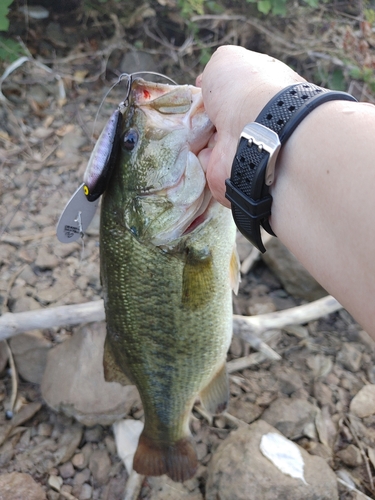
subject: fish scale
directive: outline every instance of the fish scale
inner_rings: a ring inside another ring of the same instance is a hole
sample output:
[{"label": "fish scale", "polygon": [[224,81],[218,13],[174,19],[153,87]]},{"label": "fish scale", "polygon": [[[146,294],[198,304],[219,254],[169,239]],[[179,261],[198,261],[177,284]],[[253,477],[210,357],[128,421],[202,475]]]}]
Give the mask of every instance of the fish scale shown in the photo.
[{"label": "fish scale", "polygon": [[[125,383],[125,375],[137,386],[144,407],[145,425],[134,460],[134,467],[137,472],[147,475],[167,474],[177,482],[191,478],[197,468],[197,461],[189,430],[189,420],[192,407],[198,396],[211,412],[224,409],[229,395],[225,367],[226,353],[230,343],[232,326],[232,307],[230,277],[230,267],[233,257],[235,230],[230,211],[212,200],[205,211],[202,221],[195,229],[179,235],[159,246],[152,244],[153,232],[160,228],[156,223],[143,230],[146,223],[142,203],[149,187],[151,178],[163,179],[163,170],[169,173],[177,162],[178,155],[176,133],[173,128],[172,141],[168,143],[168,129],[163,136],[159,128],[154,139],[152,135],[152,118],[137,107],[137,90],[147,87],[152,100],[153,85],[158,85],[157,90],[176,94],[176,87],[142,82],[133,82],[134,87],[129,98],[129,116],[123,116],[123,134],[130,128],[138,130],[140,145],[133,151],[121,150],[102,201],[100,234],[101,274],[107,322],[107,332],[104,361],[106,380]],[[180,217],[183,211],[173,211],[173,205],[164,191],[154,199],[159,208],[158,217],[165,217],[165,224],[173,223],[174,217]],[[187,135],[186,126],[178,122],[181,132],[180,149],[186,148]],[[212,127],[207,120],[202,132],[208,140]],[[201,98],[199,89],[193,88],[189,108],[194,99]],[[171,109],[170,128],[176,109],[175,104]],[[163,111],[165,115],[168,100],[163,100]],[[147,207],[148,211],[154,198],[149,198]],[[185,95],[190,86],[182,86]],[[165,210],[159,210],[165,201]],[[186,220],[187,228],[192,221]]]}]

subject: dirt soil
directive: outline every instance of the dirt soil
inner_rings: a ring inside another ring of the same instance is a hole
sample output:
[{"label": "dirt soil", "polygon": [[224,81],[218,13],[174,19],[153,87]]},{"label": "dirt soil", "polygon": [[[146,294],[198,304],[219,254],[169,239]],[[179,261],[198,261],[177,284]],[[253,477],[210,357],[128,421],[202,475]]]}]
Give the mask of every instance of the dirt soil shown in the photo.
[{"label": "dirt soil", "polygon": [[[183,35],[185,27],[181,18],[173,11],[156,23],[160,1],[125,19],[72,10],[73,15],[51,11],[49,18],[41,21],[30,18],[26,28],[23,15],[13,10],[13,31],[28,37],[26,43],[35,59],[43,62],[52,72],[34,62],[26,62],[3,80],[2,90],[7,99],[0,107],[0,236],[0,296],[2,312],[18,312],[100,299],[98,221],[96,217],[85,238],[84,247],[79,244],[62,245],[56,240],[55,227],[63,207],[80,183],[93,145],[92,132],[95,121],[94,139],[125,91],[121,83],[101,103],[109,87],[131,63],[123,57],[132,54],[134,67],[151,59],[154,69],[169,75],[181,83],[192,83],[201,69],[201,60],[218,43],[236,43],[281,55],[317,83],[328,84],[337,64],[333,62],[349,39],[359,65],[359,57],[373,57],[372,32],[364,35],[355,12],[342,14],[335,22],[322,11],[314,13],[315,18],[307,32],[303,51],[290,32],[306,30],[306,17],[297,9],[289,19],[282,19],[275,28],[266,20],[213,18],[199,21],[202,47]],[[368,449],[375,449],[375,415],[359,421],[349,416],[349,403],[365,384],[375,384],[374,344],[345,310],[308,324],[298,331],[277,331],[268,344],[283,357],[279,362],[266,361],[231,375],[231,399],[229,414],[249,424],[258,418],[278,397],[306,399],[325,411],[332,425],[328,441],[324,444],[316,431],[298,438],[297,442],[311,453],[323,456],[334,470],[347,470],[359,490],[375,499],[371,476],[375,473]],[[0,358],[0,474],[16,471],[29,473],[45,490],[50,500],[74,499],[122,499],[127,476],[124,466],[117,456],[111,427],[79,427],[72,419],[51,410],[42,400],[39,383],[30,383],[20,376],[17,409],[29,406],[30,412],[10,426],[5,413],[10,408],[12,391],[11,370],[3,342]],[[239,296],[233,300],[235,313],[246,315],[291,307],[303,302],[287,293],[276,277],[260,259],[242,279]],[[194,412],[193,427],[200,463],[198,474],[199,491],[204,495],[208,464],[217,447],[236,425],[234,420],[218,416],[210,426],[198,412]],[[360,97],[372,100],[370,87],[362,81],[347,80],[347,70],[341,72],[342,82]],[[74,333],[74,328],[53,328],[40,332],[53,345],[63,342]],[[247,344],[234,337],[228,359],[239,358],[252,352]],[[354,462],[340,452],[352,443],[364,459]],[[152,498],[152,485],[146,478],[139,498]],[[63,482],[59,493],[49,479],[59,475]],[[340,499],[358,498],[343,487],[340,491]],[[132,418],[141,418],[142,410],[134,408]],[[240,10],[225,15],[247,16]],[[75,443],[74,449],[66,450],[69,440]],[[63,462],[62,447],[70,458]],[[355,51],[362,42],[362,52]]]}]

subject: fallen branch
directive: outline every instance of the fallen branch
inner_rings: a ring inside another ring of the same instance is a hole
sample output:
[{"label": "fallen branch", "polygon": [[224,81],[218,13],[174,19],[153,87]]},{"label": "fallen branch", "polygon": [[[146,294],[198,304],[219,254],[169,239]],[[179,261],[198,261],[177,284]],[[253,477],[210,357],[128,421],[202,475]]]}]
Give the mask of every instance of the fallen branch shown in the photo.
[{"label": "fallen branch", "polygon": [[6,313],[0,317],[0,341],[24,332],[28,330],[49,328],[74,325],[105,320],[104,306],[102,300],[78,304],[48,308],[48,309],[28,311],[19,313]]},{"label": "fallen branch", "polygon": [[313,302],[292,308],[272,313],[264,314],[253,316],[243,316],[233,315],[234,327],[234,334],[239,336],[250,343],[255,341],[264,332],[271,329],[279,329],[290,325],[307,323],[339,310],[342,308],[341,304],[331,296],[326,296]]},{"label": "fallen branch", "polygon": [[[0,317],[0,341],[11,337],[29,330],[78,325],[83,323],[87,323],[105,320],[103,301],[99,300],[91,302],[50,308],[42,310],[36,310],[18,313],[6,313]],[[332,296],[328,296],[308,304],[272,313],[253,316],[233,315],[233,328],[234,334],[239,336],[249,343],[254,348],[266,354],[270,348],[258,337],[268,330],[281,328],[293,324],[303,324],[339,310],[342,306]]]}]

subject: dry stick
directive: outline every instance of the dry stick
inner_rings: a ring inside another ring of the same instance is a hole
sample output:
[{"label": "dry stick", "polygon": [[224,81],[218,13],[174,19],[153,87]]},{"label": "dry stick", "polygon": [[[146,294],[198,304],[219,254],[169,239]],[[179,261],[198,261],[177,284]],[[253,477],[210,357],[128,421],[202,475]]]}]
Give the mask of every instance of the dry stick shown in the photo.
[{"label": "dry stick", "polygon": [[127,483],[126,483],[124,500],[137,500],[139,496],[145,476],[139,474],[133,470],[132,471],[129,476]]},{"label": "dry stick", "polygon": [[345,415],[344,420],[353,436],[359,449],[365,463],[366,469],[372,492],[374,492],[374,484],[370,468],[369,461],[363,446],[359,439],[355,430],[351,422],[351,418],[350,416],[346,416]]},{"label": "dry stick", "polygon": [[[86,303],[49,308],[44,310],[36,310],[18,313],[6,313],[0,317],[0,341],[29,330],[68,326],[105,320],[103,301],[100,300]],[[280,328],[292,324],[303,324],[339,310],[342,306],[332,296],[328,296],[308,304],[272,313],[248,317],[236,315],[233,316],[233,326],[234,334],[239,336],[248,342],[256,349],[262,351],[265,343],[258,337],[268,330]]]},{"label": "dry stick", "polygon": [[288,325],[297,324],[303,324],[339,310],[343,307],[333,296],[326,296],[313,302],[292,308],[272,313],[264,314],[253,316],[244,316],[234,315],[234,333],[247,341],[254,335],[259,335],[268,330],[273,329],[282,328]]},{"label": "dry stick", "polygon": [[344,486],[350,491],[353,491],[357,493],[359,497],[364,499],[367,500],[372,500],[371,498],[356,488],[352,486],[345,481],[340,478],[337,478],[337,481]]}]

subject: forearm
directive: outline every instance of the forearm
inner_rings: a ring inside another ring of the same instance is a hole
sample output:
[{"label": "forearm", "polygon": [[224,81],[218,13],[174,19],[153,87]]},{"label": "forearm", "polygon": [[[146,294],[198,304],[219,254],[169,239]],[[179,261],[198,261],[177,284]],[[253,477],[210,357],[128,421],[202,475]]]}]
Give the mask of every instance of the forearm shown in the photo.
[{"label": "forearm", "polygon": [[369,105],[336,101],[322,105],[312,112],[297,128],[281,151],[277,164],[276,179],[271,191],[273,198],[271,226],[282,242],[288,247],[319,282],[346,307],[375,339],[375,142],[375,107]]}]

